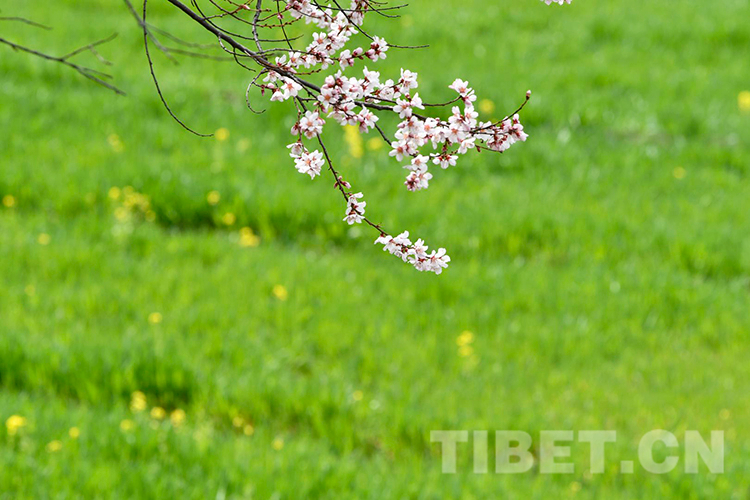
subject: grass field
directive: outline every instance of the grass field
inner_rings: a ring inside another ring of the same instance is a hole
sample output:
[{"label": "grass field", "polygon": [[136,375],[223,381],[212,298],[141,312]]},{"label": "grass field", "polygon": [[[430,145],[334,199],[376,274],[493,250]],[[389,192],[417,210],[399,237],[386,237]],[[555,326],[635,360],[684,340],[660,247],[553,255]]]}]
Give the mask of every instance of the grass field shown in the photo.
[{"label": "grass field", "polygon": [[[451,97],[447,85],[461,75],[478,90],[485,116],[502,117],[534,89],[523,119],[531,140],[502,155],[467,155],[460,167],[437,173],[429,190],[411,194],[402,187],[404,170],[367,136],[358,144],[329,126],[328,143],[343,172],[367,195],[368,213],[394,231],[409,230],[434,246],[445,246],[454,260],[442,276],[418,273],[373,246],[374,233],[342,223],[343,206],[327,177],[313,181],[295,172],[285,148],[292,119],[284,104],[256,117],[243,106],[248,75],[231,63],[186,60],[176,67],[160,54],[155,58],[162,85],[176,112],[199,132],[227,129],[218,138],[191,137],[165,114],[150,81],[138,29],[119,1],[3,2],[1,16],[20,15],[54,27],[50,32],[0,21],[0,37],[59,54],[116,31],[120,38],[101,49],[127,98],[91,85],[70,70],[0,47],[0,461],[0,498],[750,498],[750,104],[742,92],[750,91],[750,0],[576,1],[570,7],[546,6],[537,0],[507,2],[415,0],[399,21],[371,18],[371,29],[396,44],[430,43],[429,51],[391,51],[379,71],[394,74],[404,65],[420,73],[420,94],[435,102]],[[441,474],[440,445],[430,442],[431,429],[521,429],[536,437],[540,430],[617,429],[604,474],[588,473],[588,451],[574,444],[575,474],[472,474],[470,443],[461,445],[457,475]],[[619,460],[634,459],[641,435],[662,427],[681,437],[687,429],[725,431],[725,474],[685,474],[682,464],[669,474],[619,474]],[[165,3],[153,1],[152,21],[185,37],[212,42]]]}]

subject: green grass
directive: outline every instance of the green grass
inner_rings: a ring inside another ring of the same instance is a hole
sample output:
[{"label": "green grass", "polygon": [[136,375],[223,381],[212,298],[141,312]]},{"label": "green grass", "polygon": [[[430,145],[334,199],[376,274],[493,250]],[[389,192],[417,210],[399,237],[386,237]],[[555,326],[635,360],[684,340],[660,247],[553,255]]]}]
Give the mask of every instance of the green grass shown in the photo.
[{"label": "green grass", "polygon": [[[0,425],[13,414],[27,419],[15,436],[0,427],[0,498],[446,498],[747,498],[750,488],[750,267],[750,116],[739,111],[737,94],[750,88],[746,49],[750,44],[750,2],[743,0],[647,2],[578,0],[566,8],[545,6],[540,1],[490,2],[477,0],[413,1],[405,18],[392,22],[371,17],[372,29],[394,43],[430,43],[430,51],[392,52],[379,69],[386,76],[404,65],[421,73],[420,95],[433,102],[447,99],[453,78],[463,76],[504,115],[532,88],[535,94],[523,117],[531,140],[502,155],[468,155],[458,167],[437,174],[428,192],[408,193],[402,186],[404,171],[380,149],[354,159],[338,130],[328,127],[330,150],[348,179],[366,194],[369,214],[395,232],[407,229],[432,245],[448,247],[452,266],[440,277],[416,272],[373,246],[375,234],[342,223],[343,206],[327,177],[313,182],[295,172],[285,150],[291,118],[282,104],[257,117],[243,107],[248,75],[232,64],[188,60],[175,67],[161,55],[155,58],[164,89],[177,114],[198,131],[230,130],[228,141],[192,137],[168,118],[152,88],[137,28],[119,2],[69,1],[4,6],[2,15],[22,15],[55,27],[50,33],[5,21],[0,28],[8,39],[60,54],[117,30],[121,37],[102,49],[128,98],[94,87],[69,70],[4,49],[0,53],[0,196],[13,195],[15,206],[0,208]],[[472,475],[469,444],[459,450],[459,475],[440,474],[440,449],[428,436],[435,429],[522,429],[537,437],[540,430],[615,429],[619,440],[608,452],[606,474],[590,475],[586,448],[574,444],[575,475]],[[726,431],[725,474],[684,475],[682,465],[667,475],[617,473],[620,460],[635,459],[639,438],[656,427],[682,435],[686,429]],[[155,1],[151,20],[184,36],[212,42],[167,5]],[[110,188],[129,186],[150,198],[151,222],[109,197]],[[181,425],[149,417],[153,406],[186,412]],[[239,246],[237,232],[248,225],[262,239],[257,249]],[[460,357],[456,340],[464,329],[474,333],[471,356]],[[135,390],[147,395],[147,411],[134,413],[128,405]],[[206,201],[212,189],[222,194],[215,207]],[[273,292],[278,284],[287,289],[286,301]],[[226,213],[236,214],[233,226],[221,222]]]}]

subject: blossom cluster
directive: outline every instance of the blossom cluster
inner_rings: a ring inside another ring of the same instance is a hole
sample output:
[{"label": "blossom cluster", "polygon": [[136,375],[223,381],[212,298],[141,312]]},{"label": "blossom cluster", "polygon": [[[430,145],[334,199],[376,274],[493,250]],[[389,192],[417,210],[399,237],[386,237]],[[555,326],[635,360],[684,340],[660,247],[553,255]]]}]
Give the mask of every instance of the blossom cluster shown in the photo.
[{"label": "blossom cluster", "polygon": [[543,1],[548,5],[550,5],[552,3],[556,3],[560,5],[567,4],[571,4],[572,0],[541,0]]},{"label": "blossom cluster", "polygon": [[[280,26],[284,25],[282,13],[315,26],[318,30],[313,35],[313,40],[301,50],[287,49],[263,70],[263,81],[254,85],[271,92],[271,101],[293,100],[297,108],[297,120],[290,130],[298,139],[287,147],[297,170],[313,178],[320,175],[328,157],[316,149],[308,150],[304,140],[319,140],[328,117],[339,124],[356,126],[363,134],[375,129],[385,138],[376,111],[390,111],[400,119],[388,154],[399,162],[408,158],[405,186],[410,192],[428,188],[433,176],[429,169],[431,164],[444,169],[455,166],[459,157],[473,149],[503,152],[517,142],[528,139],[517,113],[496,122],[480,121],[474,106],[478,96],[465,80],[457,79],[448,87],[456,93],[454,100],[438,106],[452,106],[450,118],[445,119],[423,115],[427,106],[418,93],[418,74],[407,69],[401,69],[399,78],[381,79],[380,73],[364,67],[361,74],[348,76],[344,73],[359,61],[375,62],[386,58],[390,45],[379,36],[369,36],[369,46],[346,48],[354,35],[362,30],[365,14],[373,8],[369,0],[350,0],[348,9],[342,7],[343,2],[334,2],[335,8],[310,0],[281,0]],[[406,232],[393,238],[365,217],[365,204],[362,193],[351,193],[346,190],[351,186],[328,164],[347,203],[344,220],[349,224],[366,223],[382,232],[377,242],[383,244],[385,249],[422,271],[442,272],[450,260],[442,248],[429,254],[422,240],[411,243]],[[325,76],[321,87],[307,83],[302,77],[336,66],[336,71]],[[561,4],[572,0],[542,0]]]},{"label": "blossom cluster", "polygon": [[394,237],[384,233],[376,239],[375,244],[380,244],[384,245],[383,249],[391,254],[400,258],[405,262],[412,264],[417,270],[433,272],[439,275],[451,260],[444,248],[440,248],[436,251],[428,252],[428,246],[424,244],[424,240],[418,239],[413,244],[409,238],[409,232],[406,231]]},{"label": "blossom cluster", "polygon": [[[417,191],[428,187],[432,175],[428,171],[430,161],[444,169],[455,165],[459,155],[466,154],[469,150],[486,148],[492,151],[503,152],[515,143],[525,141],[528,136],[524,131],[517,114],[498,123],[477,121],[478,115],[473,104],[477,98],[474,91],[465,80],[457,79],[449,87],[459,95],[454,102],[463,102],[463,110],[458,106],[452,106],[452,116],[446,121],[431,118],[417,117],[412,110],[416,108],[423,109],[422,102],[417,93],[411,99],[407,93],[404,99],[398,99],[393,109],[403,120],[398,126],[396,141],[392,142],[389,155],[400,161],[406,156],[411,156],[410,164],[405,166],[410,172],[407,176],[405,184],[410,191]],[[420,148],[430,143],[435,151],[426,155],[421,154]]]}]

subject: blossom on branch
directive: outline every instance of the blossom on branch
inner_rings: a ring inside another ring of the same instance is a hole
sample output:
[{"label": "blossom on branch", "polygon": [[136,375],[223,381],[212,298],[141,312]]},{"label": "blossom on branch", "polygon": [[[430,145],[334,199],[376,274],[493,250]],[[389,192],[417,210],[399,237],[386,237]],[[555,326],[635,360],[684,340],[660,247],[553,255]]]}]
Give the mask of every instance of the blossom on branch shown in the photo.
[{"label": "blossom on branch", "polygon": [[[514,144],[528,140],[518,115],[530,98],[530,90],[518,109],[497,121],[482,120],[475,109],[476,93],[466,80],[457,77],[447,88],[456,93],[454,98],[443,104],[429,104],[415,91],[419,86],[418,74],[404,67],[396,78],[382,79],[381,74],[364,66],[360,74],[352,69],[362,62],[372,63],[386,58],[391,47],[387,41],[364,30],[365,14],[378,11],[385,18],[394,17],[382,2],[369,0],[279,0],[256,0],[242,4],[234,11],[223,11],[220,15],[207,17],[197,14],[178,0],[169,0],[218,37],[222,46],[245,68],[239,57],[257,63],[261,71],[248,86],[271,92],[270,101],[293,101],[298,116],[290,131],[298,139],[287,147],[297,170],[313,178],[320,175],[325,164],[335,178],[334,186],[346,200],[345,223],[354,224],[365,223],[380,232],[376,242],[383,245],[385,250],[420,270],[440,274],[451,260],[443,247],[431,252],[420,238],[412,244],[407,231],[393,237],[366,216],[362,192],[350,193],[351,186],[335,168],[323,141],[326,116],[340,125],[356,125],[361,133],[375,131],[390,147],[389,155],[400,162],[409,157],[405,187],[412,192],[427,189],[433,176],[429,169],[432,164],[446,170],[457,165],[459,157],[473,150],[503,153]],[[288,36],[291,26],[302,20],[315,27],[311,41],[303,48],[293,46],[297,38]],[[241,37],[220,27],[217,21],[226,16],[244,22],[252,27],[249,34]],[[381,127],[383,115],[391,115],[398,122],[391,139]],[[258,51],[251,50],[235,40],[234,36],[254,41]],[[546,3],[570,4],[572,0],[542,0]],[[430,113],[433,108],[449,109],[450,113]],[[248,12],[253,21],[242,19],[238,12]],[[311,152],[304,141],[318,143]],[[314,76],[320,79],[320,85],[306,79]],[[349,44],[360,38],[366,45]],[[261,29],[268,30],[268,36],[258,36]]]}]

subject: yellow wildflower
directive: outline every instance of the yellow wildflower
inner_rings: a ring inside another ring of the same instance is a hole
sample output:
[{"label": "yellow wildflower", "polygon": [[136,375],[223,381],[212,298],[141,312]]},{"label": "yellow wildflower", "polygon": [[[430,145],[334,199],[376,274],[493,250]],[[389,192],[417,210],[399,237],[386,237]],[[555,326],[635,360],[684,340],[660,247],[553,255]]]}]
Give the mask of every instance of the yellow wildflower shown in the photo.
[{"label": "yellow wildflower", "polygon": [[117,207],[114,212],[115,217],[118,221],[122,222],[128,219],[130,214],[129,213],[127,209],[123,207]]},{"label": "yellow wildflower", "polygon": [[358,126],[352,125],[348,125],[344,127],[345,131],[345,136],[344,138],[349,147],[349,154],[355,158],[361,158],[363,155],[363,140],[359,131]]},{"label": "yellow wildflower", "polygon": [[47,444],[46,448],[47,452],[53,453],[59,451],[62,447],[62,443],[58,440],[54,440]]},{"label": "yellow wildflower", "polygon": [[219,192],[215,190],[211,190],[207,195],[207,202],[211,205],[213,206],[219,203],[221,196]]},{"label": "yellow wildflower", "polygon": [[676,167],[673,171],[673,176],[677,179],[679,180],[683,179],[686,175],[686,170],[682,167]]},{"label": "yellow wildflower", "polygon": [[241,153],[243,153],[250,148],[251,142],[249,139],[246,138],[240,139],[237,144],[237,151]]},{"label": "yellow wildflower", "polygon": [[152,408],[150,413],[151,417],[155,419],[160,420],[164,419],[166,416],[166,412],[163,408],[159,407],[155,407],[153,408]]},{"label": "yellow wildflower", "polygon": [[108,138],[108,142],[112,148],[114,152],[119,153],[124,150],[124,145],[120,137],[116,134],[110,134]]},{"label": "yellow wildflower", "polygon": [[227,129],[223,127],[216,130],[215,135],[216,139],[221,142],[226,141],[229,137],[230,133],[229,133],[228,129]]},{"label": "yellow wildflower", "polygon": [[71,427],[68,433],[71,438],[75,440],[79,438],[80,436],[80,431],[78,427]]},{"label": "yellow wildflower", "polygon": [[254,234],[253,230],[249,227],[245,227],[240,230],[240,238],[239,242],[241,247],[257,247],[260,242],[260,238]]},{"label": "yellow wildflower", "polygon": [[182,425],[186,419],[186,415],[183,409],[177,409],[172,411],[170,415],[170,420],[172,424],[176,427]]},{"label": "yellow wildflower", "polygon": [[272,293],[278,300],[285,301],[286,301],[288,297],[288,292],[286,288],[282,285],[278,284],[273,287]]},{"label": "yellow wildflower", "polygon": [[254,434],[254,427],[250,424],[246,424],[243,429],[243,433],[247,436],[250,436]]},{"label": "yellow wildflower", "polygon": [[745,113],[750,113],[750,91],[746,91],[739,92],[738,99],[738,105],[740,110]]},{"label": "yellow wildflower", "polygon": [[284,440],[280,437],[278,437],[273,440],[272,445],[273,449],[278,451],[282,449],[284,446]]},{"label": "yellow wildflower", "polygon": [[162,314],[158,312],[153,312],[149,314],[148,318],[148,322],[152,324],[158,324],[162,322],[163,318]]},{"label": "yellow wildflower", "polygon": [[130,409],[135,413],[137,413],[145,410],[147,406],[146,396],[143,392],[139,391],[134,391],[131,396]]},{"label": "yellow wildflower", "polygon": [[120,425],[120,429],[125,432],[127,432],[133,430],[135,426],[135,422],[134,421],[129,419],[126,419],[121,421]]},{"label": "yellow wildflower", "polygon": [[236,215],[230,212],[226,212],[222,217],[222,221],[225,225],[229,226],[233,225],[236,221]]},{"label": "yellow wildflower", "polygon": [[457,338],[456,342],[458,346],[465,346],[472,343],[474,339],[474,337],[473,333],[467,330],[468,331],[463,331]]},{"label": "yellow wildflower", "polygon": [[49,244],[51,240],[51,238],[49,234],[45,233],[41,233],[40,235],[39,233],[37,240],[39,244],[45,246]]},{"label": "yellow wildflower", "polygon": [[115,200],[119,199],[120,195],[121,195],[121,191],[119,187],[111,187],[108,192],[108,194],[109,198]]},{"label": "yellow wildflower", "polygon": [[27,425],[27,419],[18,415],[11,415],[6,421],[6,426],[8,434],[12,436],[17,434],[18,430]]},{"label": "yellow wildflower", "polygon": [[472,355],[474,351],[472,347],[469,345],[462,345],[459,349],[459,355],[462,357],[468,357]]},{"label": "yellow wildflower", "polygon": [[367,141],[367,145],[368,149],[372,151],[376,151],[382,149],[384,146],[384,142],[382,139],[373,137]]},{"label": "yellow wildflower", "polygon": [[2,199],[2,204],[7,208],[11,208],[16,205],[16,200],[14,196],[7,194],[9,195],[5,195]]},{"label": "yellow wildflower", "polygon": [[355,390],[352,394],[352,397],[354,401],[361,401],[363,398],[363,391],[359,390]]},{"label": "yellow wildflower", "polygon": [[479,110],[484,114],[490,114],[494,112],[495,110],[495,103],[488,99],[482,99],[479,103]]}]

